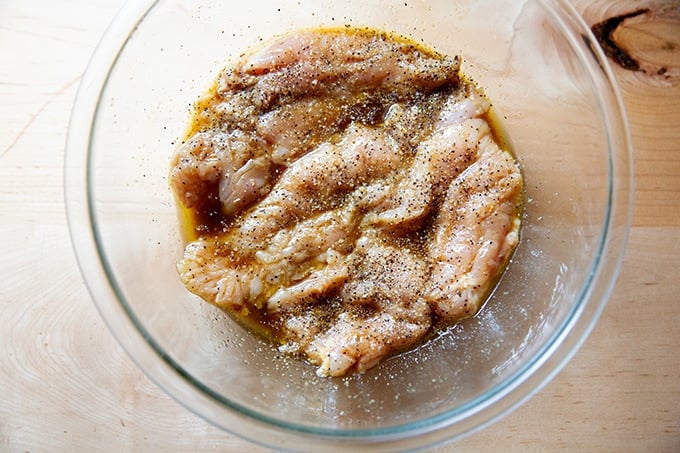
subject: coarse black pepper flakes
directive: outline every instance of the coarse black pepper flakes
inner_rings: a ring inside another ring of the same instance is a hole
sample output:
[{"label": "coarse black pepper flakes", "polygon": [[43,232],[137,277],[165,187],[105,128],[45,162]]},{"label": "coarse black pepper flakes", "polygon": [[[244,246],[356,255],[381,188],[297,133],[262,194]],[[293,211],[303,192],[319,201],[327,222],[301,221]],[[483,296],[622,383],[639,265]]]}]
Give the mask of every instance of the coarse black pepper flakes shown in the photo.
[{"label": "coarse black pepper flakes", "polygon": [[[318,367],[320,375],[339,375],[352,371],[364,371],[381,357],[409,348],[436,329],[476,313],[516,244],[521,194],[521,177],[510,155],[496,145],[488,104],[478,88],[460,74],[461,58],[444,56],[413,41],[381,31],[347,26],[337,29],[307,31],[280,39],[257,55],[249,54],[222,72],[213,87],[196,104],[191,130],[177,152],[169,178],[188,226],[186,253],[177,267],[187,288],[279,343],[284,351],[302,356]],[[497,254],[481,262],[483,246]]]}]

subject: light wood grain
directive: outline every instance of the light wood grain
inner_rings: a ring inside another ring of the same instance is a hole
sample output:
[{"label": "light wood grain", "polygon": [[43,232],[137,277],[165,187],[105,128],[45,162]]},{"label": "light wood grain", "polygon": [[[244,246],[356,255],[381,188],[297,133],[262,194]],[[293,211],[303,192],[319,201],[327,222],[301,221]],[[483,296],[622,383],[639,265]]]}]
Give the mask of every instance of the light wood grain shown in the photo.
[{"label": "light wood grain", "polygon": [[[574,3],[590,26],[608,18],[648,7],[650,12],[624,21],[619,27],[615,36],[630,53],[640,61],[642,71],[629,71],[613,63],[613,69],[621,90],[629,117],[632,139],[635,152],[635,195],[634,226],[680,226],[680,144],[678,140],[680,136],[680,4],[673,0],[650,0],[642,2],[608,2],[604,1],[592,2],[580,0]],[[663,74],[656,74],[662,68],[667,69]]]},{"label": "light wood grain", "polygon": [[[0,451],[266,451],[216,429],[183,408],[146,379],[112,338],[90,300],[72,254],[66,225],[62,187],[63,152],[69,113],[80,77],[94,46],[123,0],[63,0],[59,2],[6,0],[0,3],[0,204],[3,208],[0,238]],[[493,426],[438,451],[556,451],[680,451],[680,307],[678,303],[680,258],[680,78],[662,77],[614,68],[628,112],[635,151],[636,185],[634,223],[622,272],[607,308],[591,336],[567,367],[529,402]],[[589,25],[641,5],[637,2],[581,1],[575,2]],[[651,44],[650,59],[677,59],[678,51],[656,51]],[[677,2],[647,2],[649,7],[676,6]],[[658,32],[673,41],[673,27]]]}]

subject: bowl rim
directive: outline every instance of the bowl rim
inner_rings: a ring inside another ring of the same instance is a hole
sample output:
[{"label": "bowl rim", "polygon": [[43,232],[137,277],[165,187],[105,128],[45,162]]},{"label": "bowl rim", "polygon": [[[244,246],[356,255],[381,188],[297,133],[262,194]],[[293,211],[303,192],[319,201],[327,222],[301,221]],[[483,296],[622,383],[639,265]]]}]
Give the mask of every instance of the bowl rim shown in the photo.
[{"label": "bowl rim", "polygon": [[[127,1],[108,28],[94,52],[81,81],[72,111],[67,137],[64,171],[65,203],[70,235],[77,261],[89,292],[107,326],[127,354],[150,379],[183,406],[218,427],[258,444],[281,446],[282,436],[298,436],[291,446],[304,448],[326,446],[332,441],[359,443],[370,449],[387,446],[394,449],[430,446],[464,436],[483,428],[512,411],[545,386],[566,364],[582,345],[595,325],[613,289],[622,264],[632,217],[633,195],[632,148],[625,111],[619,88],[608,61],[586,23],[567,0],[538,0],[567,38],[572,48],[586,64],[591,79],[598,84],[596,92],[605,123],[609,173],[607,209],[593,263],[579,295],[579,302],[572,307],[565,321],[531,359],[501,383],[462,405],[439,414],[413,422],[375,429],[340,429],[306,426],[267,416],[230,401],[203,384],[167,355],[145,328],[129,305],[110,270],[98,230],[93,196],[90,190],[92,177],[90,149],[93,129],[102,93],[119,56],[136,28],[161,0]],[[111,319],[126,319],[121,323],[112,324]],[[556,351],[564,351],[557,359]]]}]

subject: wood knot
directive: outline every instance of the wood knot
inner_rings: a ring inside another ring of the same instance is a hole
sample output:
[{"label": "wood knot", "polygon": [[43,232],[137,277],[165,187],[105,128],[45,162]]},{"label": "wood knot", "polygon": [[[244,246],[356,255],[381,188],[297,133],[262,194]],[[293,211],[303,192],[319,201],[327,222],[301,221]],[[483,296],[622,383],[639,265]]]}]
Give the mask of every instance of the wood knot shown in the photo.
[{"label": "wood knot", "polygon": [[680,8],[671,6],[655,9],[641,8],[631,12],[614,16],[597,23],[591,27],[593,33],[606,55],[618,65],[627,70],[640,72],[648,75],[665,79],[680,77]]}]

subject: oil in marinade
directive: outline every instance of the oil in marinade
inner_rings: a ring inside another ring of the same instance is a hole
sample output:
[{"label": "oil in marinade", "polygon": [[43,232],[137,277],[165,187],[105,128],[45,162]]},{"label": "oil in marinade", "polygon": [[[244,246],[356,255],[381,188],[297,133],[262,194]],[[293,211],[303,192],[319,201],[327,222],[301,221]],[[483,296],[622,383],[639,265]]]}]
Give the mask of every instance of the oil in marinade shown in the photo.
[{"label": "oil in marinade", "polygon": [[489,103],[477,87],[460,74],[460,59],[447,57],[407,39],[372,29],[343,28],[300,31],[275,41],[224,69],[209,92],[198,102],[187,137],[172,156],[170,178],[185,229],[186,250],[178,265],[179,276],[190,291],[235,316],[242,324],[279,342],[283,351],[302,356],[317,367],[319,376],[340,376],[353,371],[363,372],[390,354],[413,347],[438,328],[475,314],[491,291],[519,240],[522,182],[520,170],[493,122]]}]

